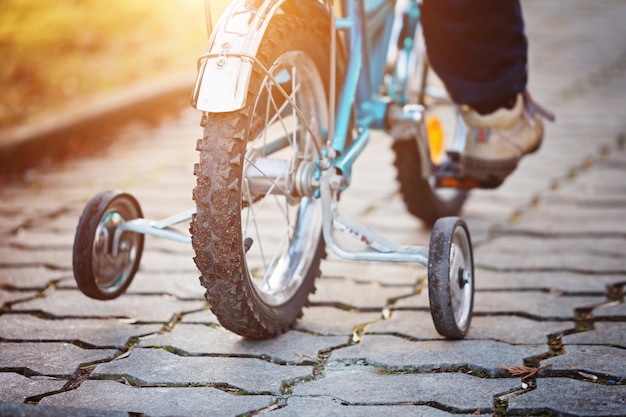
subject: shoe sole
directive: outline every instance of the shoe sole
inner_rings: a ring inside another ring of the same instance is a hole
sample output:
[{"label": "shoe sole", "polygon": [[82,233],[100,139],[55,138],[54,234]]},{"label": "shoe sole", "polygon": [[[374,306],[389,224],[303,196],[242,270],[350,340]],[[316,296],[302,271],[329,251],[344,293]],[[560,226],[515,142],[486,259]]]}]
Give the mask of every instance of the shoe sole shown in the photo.
[{"label": "shoe sole", "polygon": [[504,160],[500,160],[494,161],[475,158],[468,156],[462,156],[461,161],[462,169],[466,176],[473,178],[481,182],[490,183],[500,183],[516,169],[520,158],[515,158]]},{"label": "shoe sole", "polygon": [[[521,157],[512,158],[504,160],[486,160],[462,155],[461,158],[462,169],[466,176],[473,178],[483,183],[491,184],[490,189],[500,184],[516,169]],[[526,151],[522,156],[536,153],[542,145],[543,139],[543,134],[534,146]]]}]

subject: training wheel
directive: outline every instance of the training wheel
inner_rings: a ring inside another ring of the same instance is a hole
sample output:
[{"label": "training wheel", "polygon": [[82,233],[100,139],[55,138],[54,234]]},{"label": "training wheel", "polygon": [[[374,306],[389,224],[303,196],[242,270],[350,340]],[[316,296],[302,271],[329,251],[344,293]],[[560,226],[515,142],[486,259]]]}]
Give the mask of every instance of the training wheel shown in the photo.
[{"label": "training wheel", "polygon": [[449,339],[463,339],[468,332],[472,315],[474,287],[474,268],[471,241],[466,223],[458,217],[446,217],[437,220],[433,228],[430,241],[428,269],[428,282],[430,309],[434,324],[439,334]]},{"label": "training wheel", "polygon": [[117,232],[118,239],[116,243],[116,231],[124,222],[143,217],[140,206],[136,199],[129,194],[113,191],[102,191],[94,196],[86,206],[80,218],[75,237],[73,252],[73,263],[74,275],[79,288],[85,295],[95,299],[106,300],[117,298],[124,293],[130,284],[138,268],[143,248],[144,235],[128,231]]}]

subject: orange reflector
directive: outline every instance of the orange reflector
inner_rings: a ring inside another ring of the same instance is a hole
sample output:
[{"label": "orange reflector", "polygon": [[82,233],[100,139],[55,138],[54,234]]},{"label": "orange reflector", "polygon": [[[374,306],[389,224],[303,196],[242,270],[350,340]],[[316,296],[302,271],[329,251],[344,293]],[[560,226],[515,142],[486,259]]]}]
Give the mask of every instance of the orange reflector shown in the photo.
[{"label": "orange reflector", "polygon": [[482,184],[478,180],[471,178],[466,178],[444,177],[439,177],[437,180],[437,185],[440,187],[453,188],[462,189],[466,189],[479,188]]},{"label": "orange reflector", "polygon": [[426,129],[429,143],[431,158],[434,164],[438,165],[442,163],[443,158],[444,144],[444,134],[443,129],[441,123],[437,117],[431,117],[426,117]]}]

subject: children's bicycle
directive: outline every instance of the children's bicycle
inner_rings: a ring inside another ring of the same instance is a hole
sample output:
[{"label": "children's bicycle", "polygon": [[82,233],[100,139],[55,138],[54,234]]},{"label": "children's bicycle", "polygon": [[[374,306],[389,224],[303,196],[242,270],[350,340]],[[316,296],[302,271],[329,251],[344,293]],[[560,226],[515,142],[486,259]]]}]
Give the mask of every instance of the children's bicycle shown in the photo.
[{"label": "children's bicycle", "polygon": [[[249,338],[269,338],[289,330],[302,313],[316,282],[327,247],[342,258],[358,261],[410,262],[427,266],[430,308],[436,329],[444,338],[461,339],[467,334],[472,316],[474,281],[472,246],[467,224],[457,217],[471,187],[490,186],[465,177],[459,167],[459,156],[466,135],[459,112],[428,65],[421,33],[419,0],[357,0],[235,0],[220,10],[219,2],[206,1],[210,35],[206,52],[201,58],[192,103],[202,114],[203,138],[197,142],[200,159],[193,169],[198,181],[193,192],[196,208],[160,221],[144,220],[137,199],[123,192],[104,191],[96,195],[85,208],[76,232],[73,265],[79,288],[91,298],[110,299],[123,295],[138,268],[146,234],[192,244],[209,305],[224,327]],[[366,146],[372,129],[383,129],[393,137],[398,182],[408,211],[433,227],[429,247],[404,246],[387,239],[339,213],[339,197],[352,181],[352,166]],[[170,227],[191,220],[189,236]]]}]

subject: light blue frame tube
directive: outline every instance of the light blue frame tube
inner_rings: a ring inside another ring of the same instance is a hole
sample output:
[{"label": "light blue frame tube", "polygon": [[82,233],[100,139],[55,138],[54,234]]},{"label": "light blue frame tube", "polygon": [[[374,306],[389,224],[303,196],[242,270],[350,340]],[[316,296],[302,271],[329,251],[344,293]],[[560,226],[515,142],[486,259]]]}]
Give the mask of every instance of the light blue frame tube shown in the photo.
[{"label": "light blue frame tube", "polygon": [[[348,184],[350,181],[351,167],[367,144],[369,137],[369,127],[382,127],[386,112],[387,102],[378,96],[378,88],[381,83],[384,72],[390,35],[394,17],[393,9],[380,24],[375,27],[367,24],[367,6],[375,7],[381,4],[381,0],[343,0],[343,6],[347,16],[336,21],[337,29],[348,30],[349,49],[348,54],[349,60],[335,120],[335,135],[330,145],[339,153],[339,157],[332,161],[332,165],[341,171]],[[356,126],[359,133],[346,151],[346,136],[353,133],[349,131],[353,105],[356,111]]]}]

